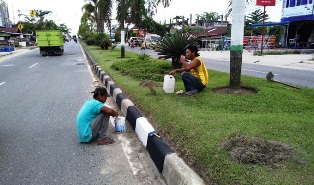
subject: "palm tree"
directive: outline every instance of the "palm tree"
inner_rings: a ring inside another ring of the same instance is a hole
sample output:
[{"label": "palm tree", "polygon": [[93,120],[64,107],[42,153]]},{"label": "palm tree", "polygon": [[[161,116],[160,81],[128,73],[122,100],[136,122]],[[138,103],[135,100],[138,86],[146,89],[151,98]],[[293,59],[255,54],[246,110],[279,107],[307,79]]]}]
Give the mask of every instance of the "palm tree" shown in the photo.
[{"label": "palm tree", "polygon": [[95,27],[96,31],[98,30],[97,15],[97,9],[96,5],[97,1],[95,0],[89,0],[89,2],[87,4],[83,5],[82,9],[84,12],[82,17],[81,20],[83,19],[84,22],[88,22],[89,21],[92,26],[92,31]]},{"label": "palm tree", "polygon": [[[254,34],[254,32],[257,33],[261,33],[261,29],[263,28],[256,28],[253,30],[251,26],[251,24],[254,24],[261,23],[261,22],[263,18],[263,12],[259,9],[256,10],[252,12],[248,15],[246,16],[245,23],[245,35],[248,35],[249,32],[251,36],[251,34],[252,29]],[[265,19],[266,21],[269,17],[267,13],[265,15]],[[251,31],[249,31],[250,29]]]},{"label": "palm tree", "polygon": [[[229,0],[228,3],[228,8],[227,12],[225,16],[225,18],[229,17],[232,11],[232,0]],[[246,0],[246,4],[248,4],[252,2],[254,0]]]},{"label": "palm tree", "polygon": [[[122,22],[123,20],[123,22],[127,20],[128,23],[133,23],[137,25],[141,22],[143,17],[148,16],[152,17],[157,6],[161,3],[162,3],[164,7],[168,7],[170,4],[171,0],[120,0],[116,0],[117,6],[117,15],[116,19],[119,20],[120,24],[123,28]],[[145,3],[147,3],[148,7],[149,8],[145,9]]]},{"label": "palm tree", "polygon": [[[107,26],[110,30],[111,24],[112,7],[112,1],[110,0],[98,0],[98,3],[97,3],[99,11],[100,17],[101,17],[103,21],[107,23]],[[102,25],[103,27],[103,22]]]},{"label": "palm tree", "polygon": [[241,79],[242,58],[243,44],[244,22],[245,6],[245,2],[242,0],[233,0],[237,5],[234,10],[233,14],[231,36],[231,42],[232,44],[230,50],[230,80],[229,85],[231,89],[240,89]]},{"label": "palm tree", "polygon": [[173,34],[169,35],[165,35],[161,42],[157,45],[156,50],[160,56],[159,58],[167,59],[170,58],[172,59],[172,69],[176,69],[182,67],[180,60],[181,55],[185,55],[185,51],[188,46],[191,45],[197,45],[197,38],[193,36],[190,35],[190,33],[186,33],[176,32]]},{"label": "palm tree", "polygon": [[93,32],[94,30],[96,33],[97,28],[95,12],[94,10],[94,6],[92,6],[89,4],[85,4],[82,8],[82,9],[84,12],[81,18],[81,25],[85,25],[83,26],[86,27],[86,24],[89,28],[89,32]]},{"label": "palm tree", "polygon": [[161,1],[164,7],[169,7],[171,0],[157,0],[157,4],[156,2],[157,6]]},{"label": "palm tree", "polygon": [[83,15],[85,19],[85,20],[89,20],[93,23],[92,24],[96,25],[96,32],[103,33],[104,31],[104,24],[105,20],[107,22],[109,19],[111,15],[112,1],[110,0],[84,0],[88,2],[88,3],[83,6],[82,10],[84,11]]}]

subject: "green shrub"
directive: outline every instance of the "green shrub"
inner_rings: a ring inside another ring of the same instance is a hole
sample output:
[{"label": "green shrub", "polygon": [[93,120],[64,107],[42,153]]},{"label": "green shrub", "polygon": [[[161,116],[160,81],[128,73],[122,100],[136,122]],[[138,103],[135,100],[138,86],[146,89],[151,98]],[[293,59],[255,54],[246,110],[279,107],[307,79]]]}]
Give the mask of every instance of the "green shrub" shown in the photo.
[{"label": "green shrub", "polygon": [[115,48],[117,45],[112,43],[111,46],[111,51],[110,49],[111,53]]},{"label": "green shrub", "polygon": [[138,55],[137,55],[139,60],[143,60],[144,61],[150,58],[150,55],[146,54],[147,53],[143,53]]},{"label": "green shrub", "polygon": [[185,51],[188,46],[191,45],[197,45],[197,41],[196,37],[192,36],[188,33],[184,33],[176,32],[174,34],[168,35],[165,36],[156,47],[156,50],[160,56],[160,58],[168,59],[171,58],[172,60],[172,68],[174,69],[181,68],[182,64],[181,65],[180,59],[181,55],[185,55]]},{"label": "green shrub", "polygon": [[89,45],[96,45],[96,41],[95,38],[91,37],[93,38],[87,38],[86,40],[86,44]]},{"label": "green shrub", "polygon": [[144,60],[135,59],[123,60],[119,61],[112,64],[111,68],[120,71],[122,74],[127,75],[139,80],[150,80],[158,82],[162,82],[165,74],[168,74],[171,70],[171,65],[169,61],[147,58]]},{"label": "green shrub", "polygon": [[110,42],[108,38],[106,39],[104,39],[100,41],[99,45],[101,49],[109,50],[108,49],[110,45]]}]

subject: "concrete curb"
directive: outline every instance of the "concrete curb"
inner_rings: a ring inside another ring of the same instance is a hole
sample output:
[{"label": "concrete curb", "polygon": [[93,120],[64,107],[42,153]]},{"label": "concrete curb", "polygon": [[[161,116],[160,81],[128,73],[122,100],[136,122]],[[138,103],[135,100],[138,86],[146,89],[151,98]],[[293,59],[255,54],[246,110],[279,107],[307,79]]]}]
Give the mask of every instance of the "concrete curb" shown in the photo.
[{"label": "concrete curb", "polygon": [[205,184],[203,180],[180,158],[176,155],[170,147],[161,139],[155,136],[149,136],[150,133],[155,132],[155,130],[145,117],[143,116],[137,108],[127,97],[122,91],[112,80],[101,68],[85,49],[83,48],[88,60],[92,64],[92,68],[99,77],[101,81],[106,87],[108,92],[113,98],[120,110],[125,115],[126,119],[130,124],[149,153],[158,170],[163,176],[169,185],[175,184],[190,185],[190,184],[197,185],[201,185]]}]

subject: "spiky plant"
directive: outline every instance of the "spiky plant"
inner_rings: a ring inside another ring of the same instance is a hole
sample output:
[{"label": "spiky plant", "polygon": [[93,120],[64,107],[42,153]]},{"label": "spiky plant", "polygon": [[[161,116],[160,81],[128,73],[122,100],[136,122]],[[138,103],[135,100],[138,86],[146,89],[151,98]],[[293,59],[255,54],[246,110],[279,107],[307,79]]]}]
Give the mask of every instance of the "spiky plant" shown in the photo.
[{"label": "spiky plant", "polygon": [[191,45],[197,45],[197,37],[193,36],[188,33],[183,33],[177,32],[175,33],[170,35],[166,35],[160,42],[156,47],[156,50],[160,56],[159,58],[167,59],[171,58],[172,60],[172,69],[182,68],[182,63],[181,65],[180,60],[181,55],[185,55],[185,51],[188,46]]}]

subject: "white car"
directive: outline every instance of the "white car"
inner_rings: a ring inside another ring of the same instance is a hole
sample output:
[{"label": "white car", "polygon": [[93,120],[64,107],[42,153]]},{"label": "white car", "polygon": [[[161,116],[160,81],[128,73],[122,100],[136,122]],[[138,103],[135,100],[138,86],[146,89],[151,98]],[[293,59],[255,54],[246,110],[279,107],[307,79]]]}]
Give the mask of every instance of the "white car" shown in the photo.
[{"label": "white car", "polygon": [[134,43],[134,46],[140,46],[139,39],[136,37],[130,37],[130,39],[128,41],[128,45],[131,46],[131,42],[133,39]]}]

